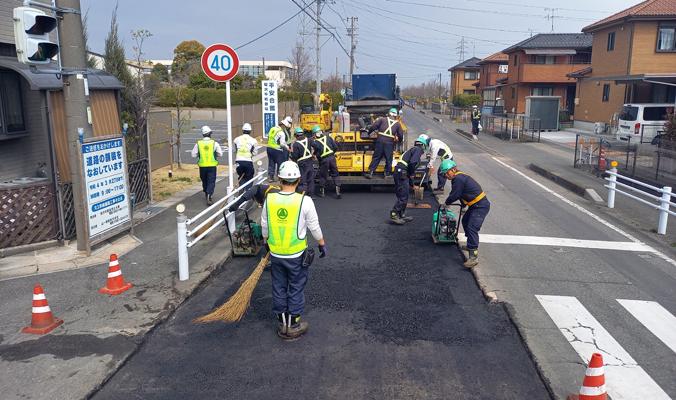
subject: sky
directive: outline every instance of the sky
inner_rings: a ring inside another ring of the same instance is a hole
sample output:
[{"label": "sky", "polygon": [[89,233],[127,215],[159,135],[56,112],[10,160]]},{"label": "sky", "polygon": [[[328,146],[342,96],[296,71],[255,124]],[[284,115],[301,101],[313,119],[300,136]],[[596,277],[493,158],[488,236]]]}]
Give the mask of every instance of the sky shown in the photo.
[{"label": "sky", "polygon": [[[484,58],[539,33],[551,33],[553,24],[554,33],[576,33],[586,26],[639,3],[635,0],[401,0],[322,0],[321,21],[328,31],[322,30],[321,61],[323,78],[333,74],[348,75],[350,66],[350,38],[347,34],[348,17],[356,17],[355,73],[396,73],[401,87],[430,81],[442,73],[442,81],[448,82],[451,68],[461,61],[461,47],[465,59],[473,57]],[[124,41],[127,59],[134,59],[132,30],[148,30],[154,35],[143,42],[144,59],[173,59],[173,49],[184,40],[196,40],[206,46],[216,43],[223,43],[235,48],[240,60],[289,60],[296,40],[305,40],[314,59],[316,52],[316,25],[300,8],[309,5],[306,10],[313,18],[316,14],[316,2],[310,5],[311,0],[119,0],[118,15],[119,35]],[[88,14],[89,47],[94,52],[103,53],[105,39],[108,35],[115,2],[110,0],[81,0],[81,9]],[[277,29],[261,38],[250,42],[283,23]],[[309,35],[302,35],[304,25],[309,28]]]}]

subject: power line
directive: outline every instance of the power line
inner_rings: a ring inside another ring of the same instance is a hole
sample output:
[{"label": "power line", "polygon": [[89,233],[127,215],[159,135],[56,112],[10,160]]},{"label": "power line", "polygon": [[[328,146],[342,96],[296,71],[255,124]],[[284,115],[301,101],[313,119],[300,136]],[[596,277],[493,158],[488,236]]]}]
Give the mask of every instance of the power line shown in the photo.
[{"label": "power line", "polygon": [[[302,10],[297,14],[296,15],[300,14],[300,12],[304,12],[306,14],[314,21],[323,29],[333,37],[344,52],[349,58],[349,54],[342,44],[330,30],[328,29],[312,15],[307,12],[306,9],[307,7],[303,8],[298,4],[296,0],[292,0],[292,2],[298,6]],[[312,4],[314,3],[309,3]]]},{"label": "power line", "polygon": [[307,7],[303,8],[299,12],[295,14],[291,17],[274,28],[260,36],[236,48],[233,50],[237,50],[254,42],[258,40],[272,32],[285,24],[300,14],[300,13],[306,11],[304,10],[310,6],[308,5]]}]

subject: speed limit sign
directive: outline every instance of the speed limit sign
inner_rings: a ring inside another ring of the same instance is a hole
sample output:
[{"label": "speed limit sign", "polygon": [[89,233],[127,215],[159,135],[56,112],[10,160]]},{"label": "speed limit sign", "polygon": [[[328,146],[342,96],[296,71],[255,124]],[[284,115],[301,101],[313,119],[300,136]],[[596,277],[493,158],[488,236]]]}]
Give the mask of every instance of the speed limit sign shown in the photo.
[{"label": "speed limit sign", "polygon": [[239,59],[235,51],[229,46],[222,44],[213,44],[206,49],[202,54],[201,63],[202,68],[206,75],[213,80],[219,82],[225,82],[230,80],[238,73],[239,67]]}]

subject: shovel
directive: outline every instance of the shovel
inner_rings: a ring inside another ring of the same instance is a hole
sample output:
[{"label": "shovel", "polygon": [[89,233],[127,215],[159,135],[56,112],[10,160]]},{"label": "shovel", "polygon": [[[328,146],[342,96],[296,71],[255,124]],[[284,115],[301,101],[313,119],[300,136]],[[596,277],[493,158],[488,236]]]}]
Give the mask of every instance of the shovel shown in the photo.
[{"label": "shovel", "polygon": [[424,196],[424,187],[422,186],[425,181],[427,171],[424,172],[420,185],[414,190],[414,204],[407,204],[407,208],[430,209],[431,205],[423,203],[418,203],[418,200],[422,200]]}]

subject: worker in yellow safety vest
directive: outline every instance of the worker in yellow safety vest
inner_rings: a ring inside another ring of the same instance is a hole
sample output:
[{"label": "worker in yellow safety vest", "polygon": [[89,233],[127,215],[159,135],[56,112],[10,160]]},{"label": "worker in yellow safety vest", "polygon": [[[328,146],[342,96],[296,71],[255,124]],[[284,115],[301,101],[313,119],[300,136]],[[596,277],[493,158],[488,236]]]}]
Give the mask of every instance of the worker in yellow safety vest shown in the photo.
[{"label": "worker in yellow safety vest", "polygon": [[284,340],[297,340],[308,330],[308,323],[298,321],[303,313],[305,304],[304,288],[308,279],[309,266],[314,256],[314,250],[307,247],[307,232],[308,228],[319,245],[320,259],[326,256],[326,247],[313,200],[295,192],[302,173],[297,164],[291,161],[286,161],[279,167],[279,177],[282,191],[267,194],[261,213],[261,230],[266,250],[270,252],[272,284],[273,310],[278,320],[278,336]]},{"label": "worker in yellow safety vest", "polygon": [[279,125],[272,127],[268,133],[268,142],[267,149],[269,182],[275,182],[274,176],[277,170],[282,163],[287,160],[284,159],[284,150],[289,150],[286,139],[286,135],[285,128],[290,128],[291,124],[288,119],[280,121]]},{"label": "worker in yellow safety vest", "polygon": [[212,194],[214,193],[218,162],[217,157],[223,157],[223,152],[220,146],[215,140],[211,139],[212,129],[208,126],[203,126],[201,130],[203,138],[197,142],[192,150],[191,155],[194,158],[199,157],[198,164],[200,173],[200,177],[205,195],[207,205],[213,204]]},{"label": "worker in yellow safety vest", "polygon": [[[254,174],[253,157],[258,154],[258,141],[250,136],[252,129],[250,123],[245,123],[242,128],[242,135],[233,140],[233,149],[236,153],[235,164],[236,162],[236,172],[237,172],[240,184],[243,186],[253,179]],[[250,186],[249,183],[244,190]]]},{"label": "worker in yellow safety vest", "polygon": [[404,133],[401,124],[398,120],[398,112],[396,108],[390,109],[387,117],[383,117],[371,125],[368,130],[369,134],[377,130],[377,137],[372,160],[369,166],[369,171],[363,174],[368,179],[372,179],[375,170],[383,157],[385,157],[385,168],[384,177],[386,178],[391,175],[394,146],[394,141],[403,141]]}]

